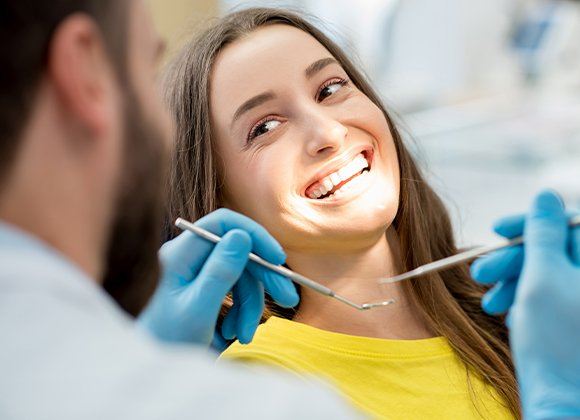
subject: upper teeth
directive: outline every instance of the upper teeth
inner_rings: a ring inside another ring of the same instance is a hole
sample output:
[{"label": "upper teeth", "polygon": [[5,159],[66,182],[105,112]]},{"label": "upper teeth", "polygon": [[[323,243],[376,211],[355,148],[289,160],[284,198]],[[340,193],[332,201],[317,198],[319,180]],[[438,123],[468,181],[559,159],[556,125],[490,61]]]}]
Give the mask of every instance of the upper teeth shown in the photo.
[{"label": "upper teeth", "polygon": [[317,185],[308,194],[310,199],[318,198],[325,195],[342,182],[352,177],[366,168],[368,168],[368,162],[362,154],[358,154],[352,161],[342,168],[318,181]]}]

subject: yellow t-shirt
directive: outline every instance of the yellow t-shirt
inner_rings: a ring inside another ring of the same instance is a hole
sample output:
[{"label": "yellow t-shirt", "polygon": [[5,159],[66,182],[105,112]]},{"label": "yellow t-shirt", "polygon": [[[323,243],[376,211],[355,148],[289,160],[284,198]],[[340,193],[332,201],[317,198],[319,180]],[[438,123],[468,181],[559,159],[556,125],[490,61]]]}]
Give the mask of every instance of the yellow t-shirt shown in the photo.
[{"label": "yellow t-shirt", "polygon": [[417,340],[389,340],[347,335],[322,330],[289,320],[273,317],[260,326],[252,342],[245,346],[236,341],[222,354],[221,358],[274,365],[304,377],[315,375],[331,383],[362,412],[374,418],[405,419],[514,419],[491,386],[485,384],[477,375],[470,373],[443,337]]}]

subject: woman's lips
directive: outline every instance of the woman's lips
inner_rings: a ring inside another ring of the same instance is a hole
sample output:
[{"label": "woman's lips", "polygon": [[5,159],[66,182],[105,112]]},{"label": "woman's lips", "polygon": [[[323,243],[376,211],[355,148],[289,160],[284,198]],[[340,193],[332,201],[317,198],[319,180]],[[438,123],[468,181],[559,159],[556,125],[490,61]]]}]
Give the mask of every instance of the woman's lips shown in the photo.
[{"label": "woman's lips", "polygon": [[373,154],[373,149],[365,150],[358,154],[349,162],[345,165],[311,184],[305,191],[305,197],[312,199],[326,199],[336,193],[340,192],[342,188],[346,187],[357,178],[369,171],[370,172]]},{"label": "woman's lips", "polygon": [[326,204],[327,203],[335,203],[343,201],[351,197],[357,196],[363,190],[365,190],[371,180],[371,174],[366,170],[359,174],[358,174],[338,187],[332,192],[323,197],[315,200],[316,203]]}]

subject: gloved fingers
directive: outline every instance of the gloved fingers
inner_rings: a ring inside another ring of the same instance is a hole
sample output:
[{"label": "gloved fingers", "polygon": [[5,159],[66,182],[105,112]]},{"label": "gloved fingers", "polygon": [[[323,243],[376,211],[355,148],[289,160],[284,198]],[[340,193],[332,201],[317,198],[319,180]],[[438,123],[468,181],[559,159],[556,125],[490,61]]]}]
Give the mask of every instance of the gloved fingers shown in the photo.
[{"label": "gloved fingers", "polygon": [[563,257],[567,251],[568,219],[564,209],[563,203],[559,196],[553,191],[547,190],[538,195],[526,220],[526,225],[524,230],[525,240],[525,252],[532,260],[536,258],[543,258],[547,255],[550,255]]},{"label": "gloved fingers", "polygon": [[252,219],[228,209],[221,208],[198,220],[195,224],[217,235],[221,236],[231,229],[239,229],[243,230],[249,234],[252,240],[252,251],[261,257],[274,264],[282,264],[286,261],[286,256],[280,244],[270,235],[266,229]]},{"label": "gloved fingers", "polygon": [[[570,227],[568,242],[569,255],[574,265],[579,266],[580,264],[580,226],[576,226],[574,227]],[[579,210],[574,210],[567,212],[570,218],[578,216],[580,212]]]},{"label": "gloved fingers", "polygon": [[571,228],[570,236],[570,253],[572,261],[576,266],[580,266],[580,226]]},{"label": "gloved fingers", "polygon": [[185,231],[175,238],[163,244],[159,251],[159,258],[163,271],[162,281],[171,281],[177,286],[183,286],[191,282],[202,266],[214,247],[210,242],[188,231]]},{"label": "gloved fingers", "polygon": [[232,340],[236,338],[237,321],[239,314],[239,299],[234,299],[234,303],[226,315],[222,324],[221,330],[221,334],[224,338],[228,340]]},{"label": "gloved fingers", "polygon": [[279,306],[287,308],[293,307],[297,305],[299,301],[299,296],[295,286],[292,281],[272,271],[253,262],[250,262],[247,267],[247,270],[254,278],[262,283],[265,289],[272,298]]},{"label": "gloved fingers", "polygon": [[[159,257],[163,268],[165,280],[176,281],[181,285],[190,282],[197,274],[214,248],[215,244],[190,232],[186,231],[162,246],[159,252]],[[239,229],[248,233],[251,238],[253,251],[273,264],[281,264],[285,262],[286,255],[275,239],[259,224],[244,216],[227,209],[219,209],[198,220],[194,224],[207,230],[219,236],[223,236],[233,229]]]},{"label": "gloved fingers", "polygon": [[470,269],[472,277],[478,282],[484,284],[489,284],[519,276],[522,269],[523,263],[524,250],[522,246],[516,246],[500,250],[478,259],[472,264]]},{"label": "gloved fingers", "polygon": [[520,215],[515,215],[504,217],[498,220],[494,223],[493,230],[498,234],[506,238],[511,239],[522,235],[524,230],[525,222],[525,214],[518,214]]},{"label": "gloved fingers", "polygon": [[224,339],[220,333],[216,330],[213,337],[210,347],[219,353],[221,353],[227,349],[228,345],[228,341]]},{"label": "gloved fingers", "polygon": [[482,300],[482,307],[487,314],[494,315],[501,314],[507,312],[510,308],[514,301],[516,291],[518,282],[517,278],[513,278],[511,279],[499,281],[494,287],[485,294]]},{"label": "gloved fingers", "polygon": [[[498,234],[506,238],[511,239],[522,235],[524,230],[525,224],[526,214],[520,214],[518,215],[508,216],[500,219],[494,223],[493,230]],[[568,217],[572,217],[578,214],[578,211],[567,211],[566,213]]]},{"label": "gloved fingers", "polygon": [[506,315],[505,318],[505,323],[508,329],[511,329],[512,327],[512,317],[513,311],[509,310]]},{"label": "gloved fingers", "polygon": [[251,240],[247,233],[241,230],[234,229],[226,233],[219,244],[217,244],[206,261],[195,281],[187,286],[187,293],[189,297],[189,302],[188,306],[193,316],[207,319],[215,324],[224,298],[241,276],[248,260],[248,256],[251,246]]},{"label": "gloved fingers", "polygon": [[247,273],[244,273],[234,288],[233,293],[234,303],[239,306],[236,323],[236,334],[240,343],[245,344],[250,343],[260,322],[264,309],[264,290],[263,285]]}]

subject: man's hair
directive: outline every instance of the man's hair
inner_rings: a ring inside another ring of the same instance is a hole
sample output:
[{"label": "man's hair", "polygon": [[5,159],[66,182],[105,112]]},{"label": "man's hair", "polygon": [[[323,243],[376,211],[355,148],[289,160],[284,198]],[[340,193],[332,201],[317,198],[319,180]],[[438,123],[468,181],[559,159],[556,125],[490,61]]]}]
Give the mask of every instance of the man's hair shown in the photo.
[{"label": "man's hair", "polygon": [[29,118],[41,77],[45,69],[52,38],[55,31],[66,18],[75,13],[84,13],[92,17],[101,30],[106,48],[117,71],[122,75],[125,69],[124,61],[126,42],[128,0],[0,0],[0,97],[0,185],[4,180],[18,151],[20,135]]}]

